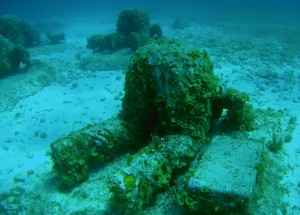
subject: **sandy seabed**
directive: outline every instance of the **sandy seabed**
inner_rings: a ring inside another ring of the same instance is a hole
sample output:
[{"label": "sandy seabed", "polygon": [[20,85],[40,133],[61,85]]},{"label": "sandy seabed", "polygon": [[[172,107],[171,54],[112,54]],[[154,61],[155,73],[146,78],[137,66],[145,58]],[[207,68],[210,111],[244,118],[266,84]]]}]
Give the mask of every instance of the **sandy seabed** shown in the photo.
[{"label": "sandy seabed", "polygon": [[[129,62],[131,50],[121,50],[115,53],[93,53],[85,48],[87,36],[96,33],[106,33],[114,31],[114,19],[106,19],[106,22],[92,23],[79,22],[63,25],[67,40],[61,44],[53,45],[45,43],[38,47],[30,48],[31,59],[37,63],[28,71],[0,80],[1,101],[0,108],[0,190],[4,204],[12,206],[7,214],[19,214],[13,211],[26,211],[30,207],[43,214],[73,214],[85,211],[85,214],[103,214],[110,195],[107,183],[109,177],[116,169],[125,165],[123,157],[119,158],[105,165],[96,171],[92,172],[88,181],[78,186],[68,193],[63,193],[58,191],[59,180],[52,170],[52,163],[48,154],[50,143],[60,137],[91,123],[97,122],[116,115],[121,107],[121,99],[124,93],[123,87],[126,67]],[[215,23],[201,23],[191,22],[187,28],[181,29],[171,29],[170,24],[173,20],[159,20],[164,30],[164,37],[175,39],[194,44],[201,49],[207,49],[215,65],[215,73],[221,78],[224,85],[249,93],[253,107],[265,109],[270,108],[287,110],[300,120],[300,61],[299,57],[300,45],[292,27],[276,25],[269,25],[263,26],[247,24]],[[288,190],[284,198],[288,205],[288,214],[300,214],[300,128],[297,124],[292,141],[285,145],[283,162],[289,168],[282,183]],[[173,189],[165,194],[161,194],[153,207],[147,210],[144,214],[159,214],[165,208],[175,203]]]}]

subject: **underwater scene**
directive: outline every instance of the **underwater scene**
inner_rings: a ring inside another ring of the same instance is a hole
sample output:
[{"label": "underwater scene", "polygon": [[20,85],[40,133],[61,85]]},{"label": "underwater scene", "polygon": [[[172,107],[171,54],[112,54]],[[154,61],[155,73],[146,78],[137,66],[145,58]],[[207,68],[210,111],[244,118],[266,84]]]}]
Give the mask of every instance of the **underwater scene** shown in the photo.
[{"label": "underwater scene", "polygon": [[251,0],[240,1],[236,0],[167,0],[137,1],[105,0],[68,1],[23,0],[7,1],[0,2],[0,215],[240,215],[300,215],[300,2],[295,0]]}]

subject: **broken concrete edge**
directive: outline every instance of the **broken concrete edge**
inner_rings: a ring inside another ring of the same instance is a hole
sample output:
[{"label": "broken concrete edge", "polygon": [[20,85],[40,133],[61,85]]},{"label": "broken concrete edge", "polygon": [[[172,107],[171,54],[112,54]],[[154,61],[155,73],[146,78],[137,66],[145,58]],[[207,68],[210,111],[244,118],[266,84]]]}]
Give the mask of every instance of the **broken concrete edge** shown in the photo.
[{"label": "broken concrete edge", "polygon": [[[286,212],[286,204],[284,203],[283,196],[287,191],[281,182],[287,169],[284,162],[284,151],[282,146],[275,152],[269,144],[282,144],[288,140],[290,141],[297,122],[295,116],[291,115],[288,111],[267,109],[269,110],[257,110],[257,122],[260,129],[250,132],[235,132],[234,137],[235,138],[251,141],[256,141],[261,145],[262,149],[259,155],[259,162],[255,165],[256,179],[252,194],[245,198],[241,195],[229,195],[224,191],[213,192],[210,186],[202,186],[203,189],[196,192],[188,187],[196,173],[204,156],[200,154],[192,163],[188,172],[177,180],[176,184],[178,187],[177,197],[179,204],[196,211],[212,213],[239,214],[262,214],[262,211],[268,211],[269,214],[275,214]],[[212,147],[209,144],[207,148]],[[208,149],[206,149],[204,153],[205,154]],[[273,138],[275,134],[276,139]]]},{"label": "broken concrete edge", "polygon": [[284,194],[286,194],[287,190],[282,182],[282,180],[287,171],[287,166],[285,166],[283,153],[274,153],[268,150],[266,150],[261,157],[261,161],[257,167],[257,183],[254,192],[254,194],[248,206],[248,214],[265,214],[266,210],[270,214],[287,214],[287,205],[284,201]]},{"label": "broken concrete edge", "polygon": [[285,201],[283,196],[287,194],[288,190],[283,181],[284,178],[288,170],[288,166],[286,163],[286,154],[284,144],[287,144],[292,141],[293,133],[297,124],[297,117],[293,115],[287,110],[279,110],[277,111],[270,109],[265,110],[265,118],[264,129],[269,135],[264,139],[265,149],[261,157],[261,161],[257,167],[257,183],[253,197],[249,205],[249,214],[264,214],[264,212],[268,210],[268,214],[288,214],[287,209],[288,204]]}]

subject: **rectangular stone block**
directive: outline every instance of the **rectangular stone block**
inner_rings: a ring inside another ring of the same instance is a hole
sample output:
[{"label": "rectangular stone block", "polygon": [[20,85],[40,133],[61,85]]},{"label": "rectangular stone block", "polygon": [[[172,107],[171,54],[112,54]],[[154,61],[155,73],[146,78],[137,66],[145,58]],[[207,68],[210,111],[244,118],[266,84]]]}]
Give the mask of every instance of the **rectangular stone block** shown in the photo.
[{"label": "rectangular stone block", "polygon": [[206,211],[223,211],[227,213],[244,213],[247,209],[247,205],[252,197],[256,182],[257,172],[255,167],[259,163],[263,145],[261,142],[244,139],[237,139],[227,136],[216,136],[208,147],[199,163],[193,176],[188,183],[188,191],[199,204],[201,208]]}]

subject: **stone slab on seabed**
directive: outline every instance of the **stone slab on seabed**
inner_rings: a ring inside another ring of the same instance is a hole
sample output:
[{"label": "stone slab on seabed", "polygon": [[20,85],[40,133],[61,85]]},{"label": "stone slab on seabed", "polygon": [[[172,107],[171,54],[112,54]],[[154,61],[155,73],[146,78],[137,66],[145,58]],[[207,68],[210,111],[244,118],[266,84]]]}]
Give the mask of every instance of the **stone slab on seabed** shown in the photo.
[{"label": "stone slab on seabed", "polygon": [[245,209],[253,194],[256,183],[257,172],[256,167],[260,160],[262,149],[262,143],[257,141],[242,139],[237,139],[227,136],[216,136],[208,147],[197,167],[195,173],[188,183],[188,191],[195,196],[201,207],[208,208],[219,211],[219,210],[228,212],[231,211],[239,211]]}]

